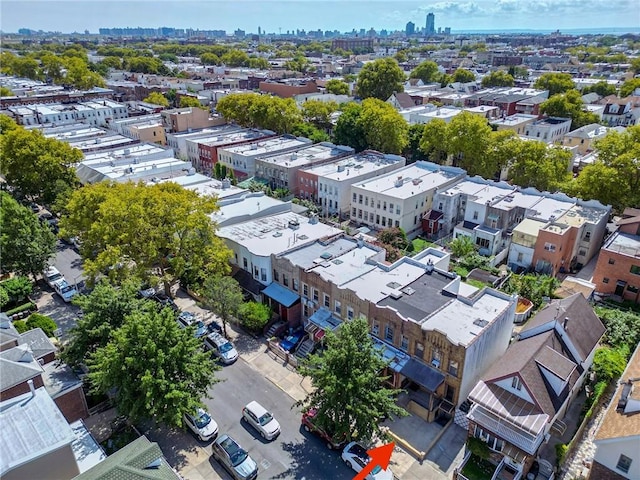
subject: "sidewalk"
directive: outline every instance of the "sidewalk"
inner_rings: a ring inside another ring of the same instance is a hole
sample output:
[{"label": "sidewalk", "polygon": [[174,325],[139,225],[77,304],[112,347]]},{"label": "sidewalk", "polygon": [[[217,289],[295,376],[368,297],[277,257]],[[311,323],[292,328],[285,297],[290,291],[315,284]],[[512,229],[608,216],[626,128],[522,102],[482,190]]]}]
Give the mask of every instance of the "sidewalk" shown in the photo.
[{"label": "sidewalk", "polygon": [[[451,479],[453,471],[463,456],[467,433],[452,422],[441,434],[440,440],[428,451],[424,461],[420,462],[405,450],[396,446],[390,464],[396,478],[410,480]],[[233,324],[227,324],[227,333],[241,357],[253,369],[297,401],[304,399],[312,390],[311,379],[302,376],[291,366],[285,363],[281,358],[270,352],[264,339],[257,339],[249,335]],[[442,430],[442,427],[430,424],[415,416],[410,415],[394,422],[386,422],[389,428],[409,443],[422,446],[428,436],[432,438],[434,434],[427,434],[432,430]],[[222,324],[210,311],[197,306],[195,301],[180,289],[175,298],[176,303],[181,309],[192,311],[205,320],[212,318]]]}]

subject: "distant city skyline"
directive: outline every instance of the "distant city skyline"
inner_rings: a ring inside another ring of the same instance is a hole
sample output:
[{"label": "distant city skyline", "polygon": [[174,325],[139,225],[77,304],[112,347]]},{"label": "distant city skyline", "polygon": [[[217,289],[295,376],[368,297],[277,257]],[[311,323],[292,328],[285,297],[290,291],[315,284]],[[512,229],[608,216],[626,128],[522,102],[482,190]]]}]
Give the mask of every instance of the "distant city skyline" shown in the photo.
[{"label": "distant city skyline", "polygon": [[339,1],[305,0],[286,1],[266,0],[259,1],[239,0],[202,1],[144,0],[125,1],[79,0],[47,1],[37,0],[3,0],[0,4],[0,30],[11,34],[21,28],[49,31],[97,33],[99,28],[112,27],[166,27],[232,31],[239,29],[255,34],[261,26],[262,33],[301,29],[308,31],[317,29],[347,31],[373,28],[377,31],[382,29],[404,31],[407,23],[412,21],[417,26],[425,26],[427,13],[433,12],[435,16],[435,28],[450,26],[453,33],[475,31],[548,31],[557,30],[606,31],[614,28],[619,31],[639,32],[640,4],[637,0],[596,0],[586,3],[582,0],[537,0],[413,1],[351,0]]}]

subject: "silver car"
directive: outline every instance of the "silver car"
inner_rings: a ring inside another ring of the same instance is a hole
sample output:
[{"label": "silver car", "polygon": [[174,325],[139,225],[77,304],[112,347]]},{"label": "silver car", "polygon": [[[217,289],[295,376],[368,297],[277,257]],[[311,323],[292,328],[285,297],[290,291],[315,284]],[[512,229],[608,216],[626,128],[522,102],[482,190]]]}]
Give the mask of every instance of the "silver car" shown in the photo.
[{"label": "silver car", "polygon": [[210,440],[216,438],[219,430],[218,424],[211,417],[208,412],[202,409],[198,409],[195,414],[184,414],[184,422],[187,426],[201,441],[205,442]]},{"label": "silver car", "polygon": [[252,480],[256,478],[258,473],[258,468],[257,464],[248,454],[233,438],[226,434],[224,434],[215,441],[212,446],[212,453],[215,459],[237,480]]},{"label": "silver car", "polygon": [[272,414],[256,401],[252,401],[243,408],[242,414],[243,414],[242,418],[256,429],[265,440],[273,440],[279,435],[281,430],[279,422],[274,418]]}]

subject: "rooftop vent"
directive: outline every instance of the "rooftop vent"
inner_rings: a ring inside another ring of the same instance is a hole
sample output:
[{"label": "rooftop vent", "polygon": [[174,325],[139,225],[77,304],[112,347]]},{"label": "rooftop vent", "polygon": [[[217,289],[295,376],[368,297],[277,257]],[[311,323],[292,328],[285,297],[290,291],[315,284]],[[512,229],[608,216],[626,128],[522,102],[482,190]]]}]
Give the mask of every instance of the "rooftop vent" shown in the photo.
[{"label": "rooftop vent", "polygon": [[478,318],[479,319],[474,320],[473,324],[482,328],[486,326],[489,322],[486,320]]},{"label": "rooftop vent", "polygon": [[290,220],[288,223],[288,227],[293,230],[295,230],[299,229],[300,225],[298,221],[296,220]]},{"label": "rooftop vent", "polygon": [[403,184],[403,178],[400,174],[400,176],[398,176],[395,182],[395,187],[401,187]]},{"label": "rooftop vent", "polygon": [[278,231],[274,233],[273,236],[274,237],[281,237],[283,235],[282,232]]},{"label": "rooftop vent", "polygon": [[622,412],[626,414],[635,413],[640,411],[640,399],[634,393],[634,382],[640,381],[640,376],[635,378],[629,378],[623,385],[622,393],[617,405],[616,409],[618,412]]},{"label": "rooftop vent", "polygon": [[345,170],[345,166],[343,165],[338,165],[337,167],[337,171],[339,172],[343,172]]},{"label": "rooftop vent", "polygon": [[396,289],[400,287],[401,285],[399,283],[395,282],[388,282],[386,286],[392,289]]},{"label": "rooftop vent", "polygon": [[402,297],[402,293],[400,291],[394,290],[390,292],[390,297],[396,300],[400,299]]},{"label": "rooftop vent", "polygon": [[221,183],[222,185],[222,189],[227,189],[231,187],[231,183],[229,179],[228,178],[224,178]]},{"label": "rooftop vent", "polygon": [[433,261],[430,259],[429,258],[425,267],[426,273],[431,274],[433,271],[435,267]]},{"label": "rooftop vent", "polygon": [[313,213],[309,218],[309,224],[317,224],[318,222],[318,218],[317,214]]},{"label": "rooftop vent", "polygon": [[423,180],[419,178],[416,178],[412,180],[413,185],[417,185],[423,181]]},{"label": "rooftop vent", "polygon": [[329,260],[332,256],[329,252],[324,252],[319,256],[323,259]]},{"label": "rooftop vent", "polygon": [[414,289],[410,287],[407,287],[403,289],[402,292],[408,295],[412,295],[416,292],[415,291]]}]

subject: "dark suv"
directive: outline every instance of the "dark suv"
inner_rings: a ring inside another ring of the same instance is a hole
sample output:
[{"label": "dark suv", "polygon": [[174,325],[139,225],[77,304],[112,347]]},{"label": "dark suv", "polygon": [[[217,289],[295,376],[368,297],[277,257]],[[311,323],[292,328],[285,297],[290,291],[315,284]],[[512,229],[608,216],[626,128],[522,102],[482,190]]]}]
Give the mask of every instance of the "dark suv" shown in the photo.
[{"label": "dark suv", "polygon": [[305,431],[313,433],[317,435],[325,441],[328,448],[332,450],[337,449],[342,449],[346,443],[346,436],[338,437],[316,425],[314,421],[317,411],[314,407],[307,411],[308,412],[303,413],[301,422]]}]

